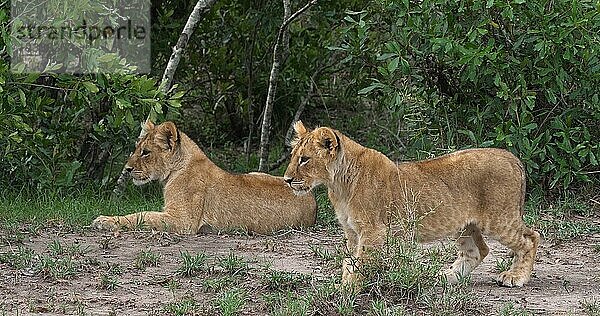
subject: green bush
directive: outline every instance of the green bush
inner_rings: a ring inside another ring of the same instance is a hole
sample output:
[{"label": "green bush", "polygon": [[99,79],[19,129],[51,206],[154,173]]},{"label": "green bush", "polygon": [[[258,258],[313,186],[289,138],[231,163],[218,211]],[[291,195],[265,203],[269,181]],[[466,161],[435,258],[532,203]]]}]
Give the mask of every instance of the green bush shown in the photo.
[{"label": "green bush", "polygon": [[419,158],[421,152],[433,153],[438,148],[453,148],[467,146],[492,146],[506,148],[517,154],[524,162],[533,185],[540,188],[567,188],[590,180],[590,172],[598,168],[600,131],[595,126],[600,118],[599,86],[600,82],[600,43],[597,39],[600,29],[600,6],[587,1],[555,1],[551,3],[536,1],[462,1],[440,0],[414,2],[407,1],[373,1],[371,6],[360,12],[348,12],[345,25],[340,31],[341,41],[330,49],[345,52],[347,66],[362,72],[356,83],[358,93],[380,104],[372,107],[376,110],[386,111],[391,118],[391,128],[406,140],[406,156]]},{"label": "green bush", "polygon": [[0,176],[0,186],[66,189],[82,183],[110,183],[119,174],[124,162],[134,143],[132,139],[139,131],[139,122],[144,121],[151,109],[155,112],[154,118],[167,118],[164,113],[169,109],[169,117],[175,117],[183,93],[172,91],[165,94],[159,88],[156,80],[143,75],[114,74],[77,75],[48,73],[44,74],[11,72],[9,61],[11,56],[8,5],[5,1],[0,7],[0,102],[0,169],[4,171]]},{"label": "green bush", "polygon": [[[525,162],[531,186],[542,190],[576,188],[589,181],[598,167],[600,130],[594,128],[600,118],[600,66],[599,53],[600,13],[598,5],[588,1],[463,1],[441,0],[410,1],[370,0],[320,1],[290,26],[290,48],[282,63],[272,125],[272,148],[282,148],[282,138],[299,104],[307,99],[307,109],[301,118],[311,125],[333,125],[368,146],[377,148],[394,159],[421,159],[465,147],[507,147]],[[134,75],[31,75],[9,73],[10,47],[7,2],[0,5],[0,167],[9,171],[0,176],[0,184],[68,188],[80,183],[112,184],[139,130],[138,124],[153,108],[174,118],[178,111],[166,111],[185,103],[178,125],[221,163],[219,150],[226,149],[228,159],[236,162],[235,171],[249,171],[254,162],[250,154],[257,151],[260,117],[265,102],[275,34],[281,22],[282,8],[269,2],[218,1],[204,14],[183,56],[174,78],[183,92],[160,93],[156,84],[195,1],[186,0],[175,3],[152,1],[152,71],[149,77]],[[306,1],[292,1],[292,12],[304,5]],[[241,157],[241,146],[248,155]],[[279,156],[273,149],[272,160]]]}]

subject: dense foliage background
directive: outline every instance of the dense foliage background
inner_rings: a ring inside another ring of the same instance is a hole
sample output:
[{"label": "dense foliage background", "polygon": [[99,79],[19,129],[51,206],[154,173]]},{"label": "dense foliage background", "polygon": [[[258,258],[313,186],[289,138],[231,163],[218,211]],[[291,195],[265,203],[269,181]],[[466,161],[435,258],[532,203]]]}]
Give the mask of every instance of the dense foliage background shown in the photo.
[{"label": "dense foliage background", "polygon": [[[596,1],[501,1],[453,0],[395,1],[321,0],[290,27],[290,50],[285,56],[276,97],[273,123],[272,162],[284,148],[284,136],[299,104],[307,101],[308,107],[301,118],[310,125],[330,125],[395,159],[422,159],[460,148],[493,146],[509,149],[525,162],[532,187],[548,193],[599,185],[600,129],[600,4]],[[80,184],[112,188],[139,131],[139,124],[154,107],[159,113],[159,120],[172,119],[219,163],[232,170],[248,171],[257,169],[259,123],[266,97],[273,45],[284,10],[278,1],[219,1],[206,13],[192,37],[175,76],[176,87],[166,94],[159,91],[157,83],[195,1],[152,1],[152,72],[149,76],[108,74],[80,75],[57,74],[27,75],[10,73],[10,3],[0,3],[0,187],[66,189]],[[292,1],[292,12],[304,5],[304,1]]]}]

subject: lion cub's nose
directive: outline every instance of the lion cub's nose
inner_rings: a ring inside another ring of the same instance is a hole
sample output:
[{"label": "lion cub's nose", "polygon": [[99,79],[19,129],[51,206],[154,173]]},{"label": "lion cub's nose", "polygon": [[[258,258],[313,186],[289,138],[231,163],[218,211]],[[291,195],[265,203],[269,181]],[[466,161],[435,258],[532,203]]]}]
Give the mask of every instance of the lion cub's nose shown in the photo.
[{"label": "lion cub's nose", "polygon": [[125,166],[125,171],[130,173],[131,172],[132,172],[134,168],[130,166]]},{"label": "lion cub's nose", "polygon": [[293,178],[288,176],[284,176],[284,180],[287,184],[291,184],[293,180]]}]

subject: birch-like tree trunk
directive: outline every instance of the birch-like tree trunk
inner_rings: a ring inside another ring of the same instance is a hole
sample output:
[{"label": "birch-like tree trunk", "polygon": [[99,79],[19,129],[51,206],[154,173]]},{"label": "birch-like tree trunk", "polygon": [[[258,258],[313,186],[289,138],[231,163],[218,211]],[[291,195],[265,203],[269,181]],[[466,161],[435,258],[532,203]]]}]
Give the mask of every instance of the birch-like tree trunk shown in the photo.
[{"label": "birch-like tree trunk", "polygon": [[[201,13],[210,8],[217,0],[199,0],[194,7],[192,12],[189,17],[177,42],[174,47],[168,63],[165,69],[159,88],[164,92],[168,92],[172,85],[174,74],[177,68],[183,52],[187,46],[189,40],[200,19]],[[129,178],[129,174],[124,167],[113,190],[113,194],[120,196],[124,189],[126,181]],[[148,115],[146,120],[149,120],[153,115],[154,108]]]},{"label": "birch-like tree trunk", "polygon": [[[264,172],[268,170],[269,142],[269,138],[274,99],[277,87],[277,79],[281,65],[282,49],[283,44],[288,45],[289,39],[288,26],[293,21],[310,7],[318,1],[316,0],[312,0],[299,10],[287,18],[285,15],[290,13],[289,5],[290,7],[289,0],[283,0],[284,10],[284,19],[279,29],[273,50],[273,58],[271,71],[269,81],[268,91],[263,116],[261,128],[259,171]],[[288,47],[283,47],[287,51]]]}]

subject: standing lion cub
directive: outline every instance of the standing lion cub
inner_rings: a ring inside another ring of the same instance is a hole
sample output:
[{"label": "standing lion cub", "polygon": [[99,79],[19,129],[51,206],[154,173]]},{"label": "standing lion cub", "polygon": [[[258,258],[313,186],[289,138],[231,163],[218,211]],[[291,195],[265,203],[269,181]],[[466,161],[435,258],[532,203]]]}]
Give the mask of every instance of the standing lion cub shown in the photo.
[{"label": "standing lion cub", "polygon": [[210,161],[197,145],[170,121],[157,126],[148,121],[143,127],[143,133],[125,167],[130,173],[136,186],[158,179],[164,186],[164,208],[162,212],[142,212],[121,216],[100,216],[94,220],[92,226],[99,229],[115,230],[121,227],[133,228],[141,224],[155,229],[194,234],[204,227],[220,230],[233,229],[237,228],[262,234],[266,234],[289,227],[307,227],[314,224],[316,215],[316,203],[312,196],[296,197],[281,179],[283,178],[260,173],[244,174],[233,174],[226,172]]},{"label": "standing lion cub", "polygon": [[[297,135],[291,157],[284,179],[297,194],[306,193],[322,183],[328,187],[328,194],[347,239],[347,247],[354,258],[362,258],[366,250],[383,244],[389,231],[396,231],[402,228],[402,221],[417,219],[417,237],[422,241],[429,241],[449,236],[457,236],[458,258],[444,273],[450,283],[454,283],[466,276],[485,258],[489,250],[481,234],[495,238],[514,252],[513,264],[509,270],[501,273],[497,280],[501,285],[511,287],[525,285],[530,279],[540,235],[526,226],[522,220],[525,190],[525,174],[521,162],[509,152],[501,149],[478,149],[464,150],[429,160],[396,164],[378,151],[363,147],[334,129],[323,127],[308,131],[301,122],[297,122],[295,128]],[[357,265],[348,257],[343,263],[342,284],[353,284],[359,277],[353,272]]]}]

